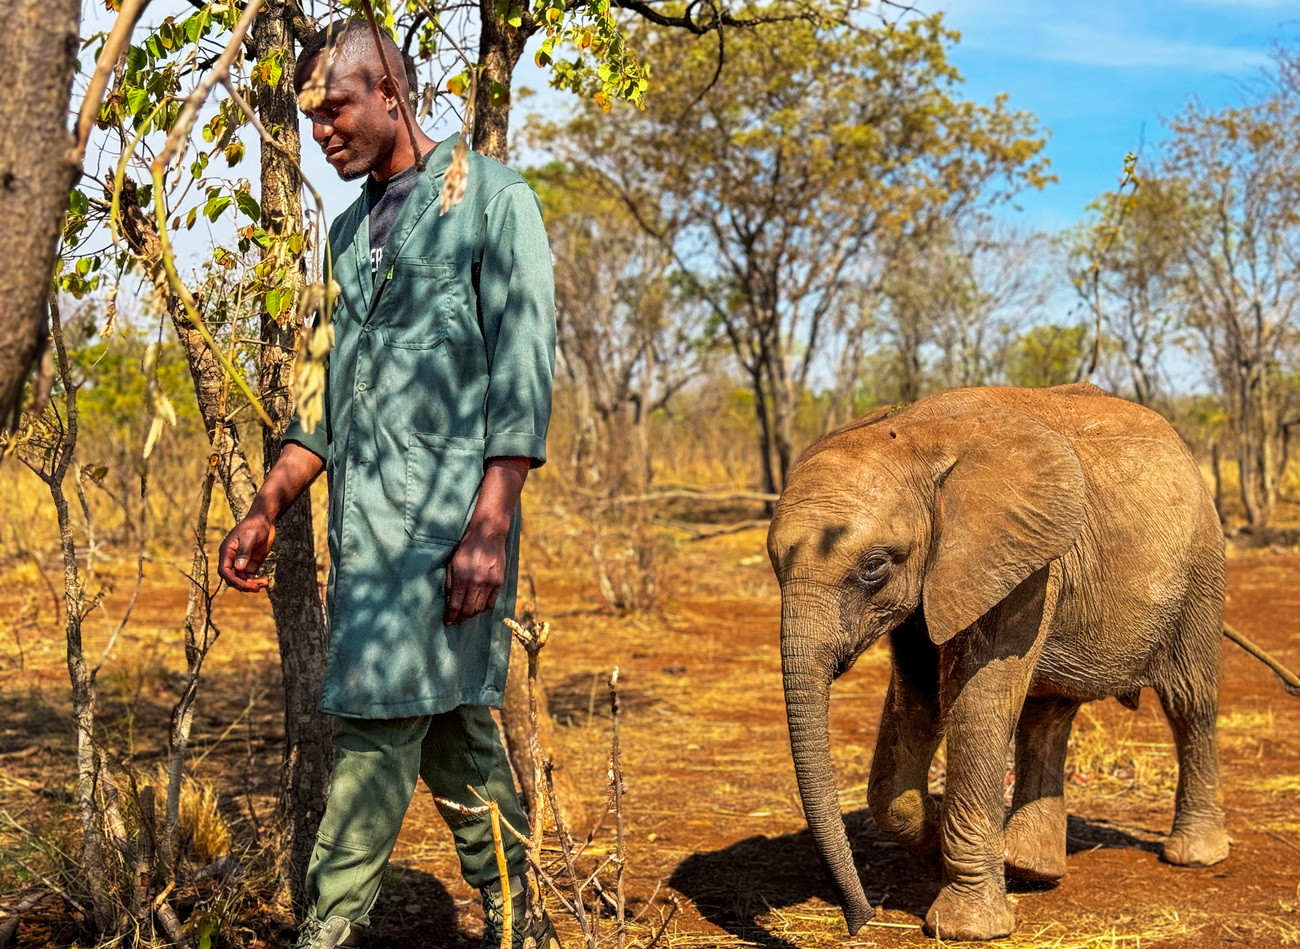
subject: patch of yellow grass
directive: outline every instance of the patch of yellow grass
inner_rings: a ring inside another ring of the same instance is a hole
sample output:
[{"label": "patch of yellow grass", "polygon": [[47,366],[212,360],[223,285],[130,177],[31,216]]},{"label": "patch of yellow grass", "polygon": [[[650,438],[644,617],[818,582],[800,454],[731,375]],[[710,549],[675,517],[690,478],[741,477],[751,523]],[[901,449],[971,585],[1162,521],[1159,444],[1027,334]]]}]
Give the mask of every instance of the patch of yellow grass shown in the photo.
[{"label": "patch of yellow grass", "polygon": [[1135,791],[1172,792],[1177,785],[1177,769],[1175,750],[1172,742],[1139,741],[1133,737],[1135,718],[1127,717],[1116,726],[1108,727],[1090,706],[1086,705],[1081,708],[1069,741],[1066,764],[1066,774],[1072,788],[1090,789],[1108,795]]},{"label": "patch of yellow grass", "polygon": [[[210,784],[187,776],[182,779],[180,791],[178,829],[182,848],[187,848],[196,864],[205,865],[228,855],[230,851],[233,838],[230,826],[220,812],[218,791]],[[156,784],[160,813],[165,806],[168,776],[165,766],[159,766]]]},{"label": "patch of yellow grass", "polygon": [[1241,782],[1248,788],[1255,791],[1274,794],[1285,793],[1300,794],[1300,775],[1274,775],[1257,780]]},{"label": "patch of yellow grass", "polygon": [[1275,724],[1275,715],[1271,707],[1264,711],[1246,712],[1235,712],[1219,715],[1217,725],[1220,730],[1259,729],[1272,730]]}]

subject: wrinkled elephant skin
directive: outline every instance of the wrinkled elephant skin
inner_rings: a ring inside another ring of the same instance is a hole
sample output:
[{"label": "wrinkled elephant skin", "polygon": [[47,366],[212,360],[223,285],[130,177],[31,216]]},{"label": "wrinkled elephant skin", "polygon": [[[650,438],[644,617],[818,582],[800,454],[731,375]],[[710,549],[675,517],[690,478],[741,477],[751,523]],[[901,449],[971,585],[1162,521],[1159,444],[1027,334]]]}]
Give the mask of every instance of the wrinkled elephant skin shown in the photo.
[{"label": "wrinkled elephant skin", "polygon": [[[1005,875],[1050,882],[1066,872],[1064,761],[1072,721],[1081,703],[1115,696],[1132,705],[1140,688],[1154,688],[1172,727],[1180,768],[1173,828],[1163,850],[1168,862],[1199,867],[1223,860],[1229,852],[1218,795],[1215,741],[1224,583],[1224,541],[1210,495],[1190,454],[1169,425],[1156,414],[1086,384],[1039,390],[1002,388],[956,390],[927,398],[896,414],[880,411],[832,433],[809,449],[792,470],[769,531],[769,554],[783,591],[781,641],[785,697],[796,773],[810,830],[841,896],[850,933],[872,918],[843,825],[829,745],[829,687],[873,641],[890,636],[893,669],[869,780],[869,806],[883,833],[942,868],[943,886],[926,917],[926,930],[949,940],[983,940],[1008,935],[1016,924],[1005,892]],[[947,736],[947,788],[939,807],[926,791],[933,753]],[[1011,816],[1004,820],[1005,770],[1009,743],[1015,743],[1015,788]]]}]

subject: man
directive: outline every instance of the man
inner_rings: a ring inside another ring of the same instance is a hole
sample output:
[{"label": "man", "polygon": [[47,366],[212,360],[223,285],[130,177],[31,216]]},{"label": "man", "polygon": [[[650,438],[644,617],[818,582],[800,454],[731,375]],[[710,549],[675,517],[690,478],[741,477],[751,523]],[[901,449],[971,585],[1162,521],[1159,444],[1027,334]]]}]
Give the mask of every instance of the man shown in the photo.
[{"label": "man", "polygon": [[[502,621],[514,608],[519,536],[519,498],[528,470],[543,463],[553,375],[555,322],[550,256],[537,199],[522,177],[470,151],[467,190],[461,203],[440,216],[439,197],[455,140],[436,143],[417,130],[413,141],[401,114],[407,91],[400,51],[385,33],[378,48],[366,20],[348,20],[306,42],[294,77],[300,90],[322,56],[329,57],[325,100],[308,111],[314,138],[342,179],[367,178],[362,195],[330,228],[335,278],[343,289],[334,313],[336,344],[329,362],[325,418],[310,434],[296,421],[248,514],[222,545],[219,572],[231,586],[250,593],[268,585],[259,572],[270,547],[276,519],[325,469],[329,484],[330,576],[326,600],[332,639],[320,708],[338,717],[333,783],[305,883],[311,909],[298,945],[303,949],[358,945],[419,775],[438,799],[478,808],[470,784],[517,829],[526,824],[490,708],[501,705],[511,640]],[[559,949],[546,915],[526,913],[525,851],[506,831],[511,897],[502,894],[489,820],[437,805],[453,831],[465,879],[482,890],[486,921],[483,946],[499,946],[506,898],[514,903],[514,947],[531,935],[540,949]]]}]

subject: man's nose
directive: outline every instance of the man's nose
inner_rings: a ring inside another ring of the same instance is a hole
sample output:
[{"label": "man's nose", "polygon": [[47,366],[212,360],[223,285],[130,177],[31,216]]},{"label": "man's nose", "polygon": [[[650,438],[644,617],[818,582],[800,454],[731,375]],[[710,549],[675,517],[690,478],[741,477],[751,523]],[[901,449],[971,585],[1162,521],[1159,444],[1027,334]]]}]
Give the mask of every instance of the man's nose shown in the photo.
[{"label": "man's nose", "polygon": [[312,119],[312,133],[314,141],[320,146],[324,148],[324,143],[331,137],[333,129],[332,123],[324,120],[316,119]]}]

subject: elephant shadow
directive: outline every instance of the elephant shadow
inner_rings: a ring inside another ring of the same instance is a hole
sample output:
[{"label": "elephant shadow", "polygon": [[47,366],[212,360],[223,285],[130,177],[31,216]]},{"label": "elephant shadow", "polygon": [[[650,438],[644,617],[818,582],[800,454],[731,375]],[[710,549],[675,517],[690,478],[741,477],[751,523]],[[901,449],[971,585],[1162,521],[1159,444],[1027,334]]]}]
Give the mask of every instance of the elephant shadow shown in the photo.
[{"label": "elephant shadow", "polygon": [[[840,910],[834,886],[825,871],[808,829],[778,836],[753,836],[716,851],[693,854],[677,866],[668,884],[691,900],[700,914],[711,923],[750,944],[772,949],[796,949],[796,944],[769,931],[758,918],[815,899],[823,900],[836,915]],[[881,835],[867,808],[844,814],[845,825],[870,903],[922,916],[939,891],[940,882],[903,849]]]},{"label": "elephant shadow", "polygon": [[[840,911],[835,889],[823,866],[808,829],[778,836],[753,836],[716,851],[693,854],[680,863],[668,881],[674,889],[689,899],[703,918],[741,940],[766,949],[798,949],[797,944],[770,931],[759,918],[815,899],[825,902],[836,915]],[[923,865],[880,832],[867,808],[843,815],[864,889],[871,904],[908,913],[921,921],[942,884],[934,870]],[[1139,839],[1115,827],[1070,814],[1067,827],[1067,845],[1070,855],[1095,849],[1136,849],[1159,853],[1160,843]],[[1008,880],[1009,892],[1030,893],[1052,888],[1056,884],[1039,884]]]},{"label": "elephant shadow", "polygon": [[1159,855],[1163,848],[1163,833],[1159,831],[1145,831],[1156,839],[1144,839],[1136,837],[1101,819],[1090,820],[1071,814],[1067,820],[1067,854],[1072,855],[1099,849],[1135,849]]}]

